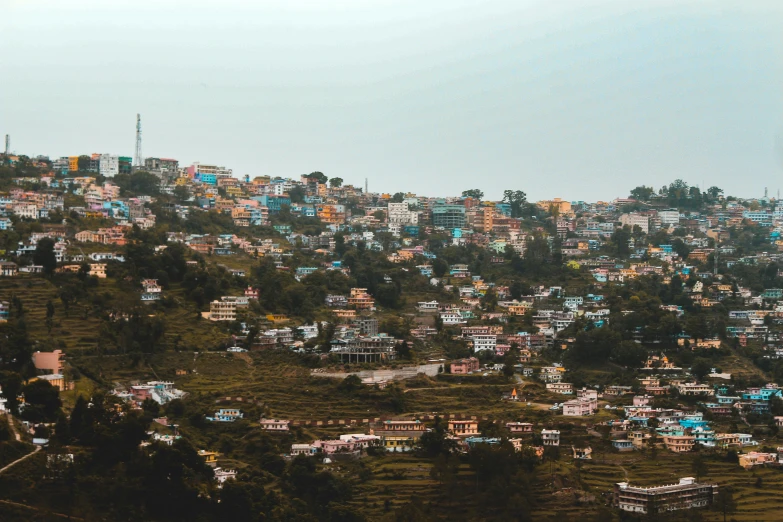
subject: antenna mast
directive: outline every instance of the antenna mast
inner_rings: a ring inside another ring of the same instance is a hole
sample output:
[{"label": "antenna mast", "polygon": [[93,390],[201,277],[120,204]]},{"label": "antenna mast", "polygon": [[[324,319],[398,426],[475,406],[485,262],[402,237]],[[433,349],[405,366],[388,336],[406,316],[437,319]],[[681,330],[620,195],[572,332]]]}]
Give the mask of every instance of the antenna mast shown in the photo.
[{"label": "antenna mast", "polygon": [[142,146],[142,134],[141,125],[140,114],[137,113],[136,136],[136,143],[135,152],[134,165],[138,167],[143,167]]}]

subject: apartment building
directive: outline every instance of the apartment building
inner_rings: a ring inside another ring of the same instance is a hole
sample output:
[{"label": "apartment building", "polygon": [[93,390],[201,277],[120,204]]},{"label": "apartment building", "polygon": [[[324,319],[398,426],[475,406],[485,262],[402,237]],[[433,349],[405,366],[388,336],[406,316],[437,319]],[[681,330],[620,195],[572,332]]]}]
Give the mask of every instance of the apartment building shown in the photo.
[{"label": "apartment building", "polygon": [[624,226],[629,226],[632,230],[635,226],[639,226],[645,234],[649,232],[649,227],[650,221],[648,216],[636,213],[627,213],[620,216],[620,223]]},{"label": "apartment building", "polygon": [[236,301],[231,301],[215,300],[210,303],[209,319],[213,321],[236,321],[236,313],[237,305]]},{"label": "apartment building", "polygon": [[418,225],[418,212],[409,210],[409,206],[407,202],[400,203],[389,203],[387,212],[389,224],[414,225]]},{"label": "apartment building", "polygon": [[585,416],[593,414],[597,409],[597,399],[591,398],[579,398],[570,400],[563,403],[563,416]]},{"label": "apartment building", "polygon": [[461,375],[468,374],[474,371],[477,371],[480,367],[480,363],[478,359],[474,357],[469,357],[471,358],[462,359],[455,361],[450,364],[450,374]]},{"label": "apartment building", "polygon": [[634,487],[626,482],[615,483],[613,502],[614,506],[624,511],[636,513],[655,515],[677,510],[706,507],[712,505],[718,492],[718,485],[697,483],[693,477],[685,477],[680,479],[678,484],[652,487]]},{"label": "apartment building", "polygon": [[556,383],[547,383],[546,386],[547,391],[567,395],[572,395],[574,392],[574,388],[572,383],[567,383],[560,382]]}]

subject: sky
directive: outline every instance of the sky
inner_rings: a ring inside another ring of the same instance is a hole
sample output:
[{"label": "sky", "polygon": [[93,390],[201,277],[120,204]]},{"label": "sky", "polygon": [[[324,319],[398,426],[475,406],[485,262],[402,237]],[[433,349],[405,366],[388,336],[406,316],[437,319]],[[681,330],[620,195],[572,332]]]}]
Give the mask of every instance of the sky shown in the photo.
[{"label": "sky", "polygon": [[500,198],[504,189],[525,190],[529,199],[608,200],[625,196],[638,184],[660,187],[678,178],[703,188],[716,185],[739,197],[761,197],[766,186],[773,197],[783,186],[783,3],[779,0],[579,0],[254,0],[132,0],[0,0],[0,134],[10,134],[12,152],[53,157],[99,152],[133,156],[136,112],[142,115],[144,157],[174,157],[184,166],[196,161],[233,168],[234,175],[294,177],[317,170],[362,187],[367,177],[371,192],[409,191],[426,196],[455,196],[468,189],[480,188],[490,200]]}]

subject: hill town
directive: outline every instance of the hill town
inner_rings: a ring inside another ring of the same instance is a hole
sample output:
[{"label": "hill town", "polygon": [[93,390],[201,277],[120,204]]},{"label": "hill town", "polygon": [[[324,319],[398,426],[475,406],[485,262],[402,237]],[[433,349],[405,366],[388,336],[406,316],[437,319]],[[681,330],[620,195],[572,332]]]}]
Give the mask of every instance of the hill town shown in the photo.
[{"label": "hill town", "polygon": [[102,154],[53,158],[7,153],[0,158],[0,505],[9,519],[314,521],[405,520],[768,520],[783,507],[783,210],[783,202],[766,194],[747,200],[678,180],[659,188],[638,185],[625,196],[605,201],[530,200],[519,185],[540,182],[511,178],[500,199],[487,198],[480,187],[435,197],[369,191],[368,179],[353,185],[320,172],[285,177],[241,175],[222,165]]}]

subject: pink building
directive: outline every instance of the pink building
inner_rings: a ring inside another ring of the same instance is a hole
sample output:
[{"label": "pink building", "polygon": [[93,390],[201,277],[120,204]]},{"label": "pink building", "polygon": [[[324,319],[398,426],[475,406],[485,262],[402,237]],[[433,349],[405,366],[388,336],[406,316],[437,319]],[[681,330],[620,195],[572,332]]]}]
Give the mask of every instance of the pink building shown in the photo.
[{"label": "pink building", "polygon": [[270,431],[281,432],[285,432],[289,431],[289,420],[265,419],[261,419],[260,422],[262,429]]},{"label": "pink building", "polygon": [[507,422],[505,426],[512,434],[527,433],[533,433],[533,426],[531,423],[515,422]]},{"label": "pink building", "polygon": [[479,369],[480,365],[479,361],[476,357],[471,357],[466,359],[462,359],[455,361],[450,364],[450,372],[453,374],[468,374]]},{"label": "pink building", "polygon": [[32,355],[33,362],[36,369],[45,371],[54,374],[62,374],[64,369],[64,353],[59,349],[52,352],[34,352]]}]

